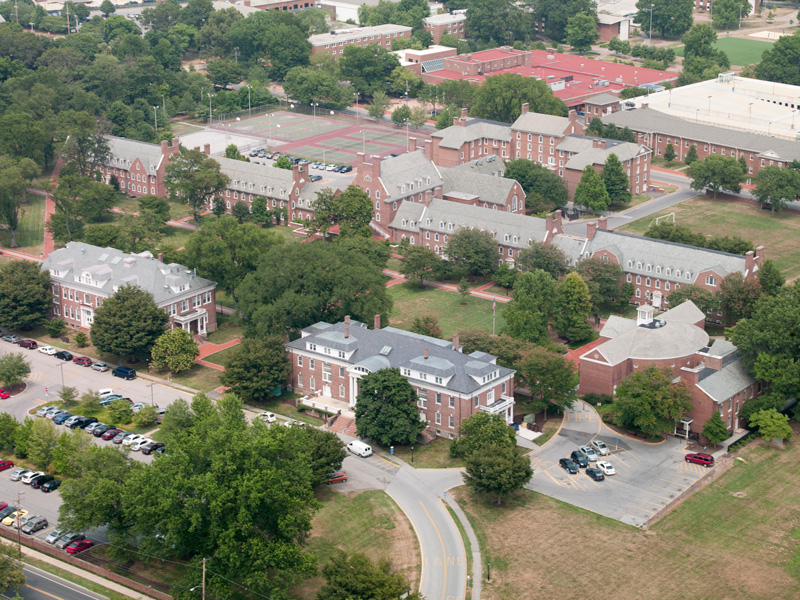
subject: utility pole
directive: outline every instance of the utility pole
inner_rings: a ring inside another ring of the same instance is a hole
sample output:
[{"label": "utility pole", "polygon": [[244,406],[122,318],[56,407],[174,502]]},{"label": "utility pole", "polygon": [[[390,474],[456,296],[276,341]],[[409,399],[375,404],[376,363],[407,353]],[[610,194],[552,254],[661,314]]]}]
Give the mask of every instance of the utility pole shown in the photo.
[{"label": "utility pole", "polygon": [[156,132],[158,128],[157,123],[157,109],[158,109],[157,105],[152,107],[154,108],[154,115],[155,127]]},{"label": "utility pole", "polygon": [[206,578],[206,558],[203,558],[202,563],[202,600],[205,600]]},{"label": "utility pole", "polygon": [[18,492],[17,505],[17,512],[16,510],[17,515],[16,522],[17,520],[18,542],[18,549],[20,560],[22,555],[21,548],[21,529],[20,522],[21,514],[20,516],[21,505],[21,501],[23,494],[22,492]]},{"label": "utility pole", "polygon": [[68,36],[70,28],[69,19],[69,5],[65,3],[64,5],[66,9],[67,33]]}]

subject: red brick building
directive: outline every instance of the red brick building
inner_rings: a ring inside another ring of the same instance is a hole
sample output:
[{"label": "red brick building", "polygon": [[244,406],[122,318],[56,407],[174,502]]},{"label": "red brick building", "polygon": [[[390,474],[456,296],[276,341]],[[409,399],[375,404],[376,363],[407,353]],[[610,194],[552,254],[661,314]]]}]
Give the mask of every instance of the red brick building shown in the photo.
[{"label": "red brick building", "polygon": [[108,182],[114,177],[119,183],[120,189],[125,195],[138,197],[149,194],[165,197],[167,193],[164,183],[164,177],[165,169],[171,156],[180,152],[178,138],[173,138],[172,142],[162,141],[158,144],[147,143],[108,135],[107,139],[110,150],[109,161],[101,171],[104,180]]},{"label": "red brick building", "polygon": [[653,366],[670,368],[691,393],[693,408],[680,425],[676,424],[676,432],[681,435],[700,434],[706,422],[716,410],[732,432],[739,429],[739,413],[745,401],[761,393],[762,386],[746,373],[737,354],[737,348],[725,340],[717,340],[709,345],[709,337],[704,328],[705,315],[692,302],[688,301],[654,318],[654,308],[649,305],[640,306],[637,321],[614,316],[610,317],[600,334],[601,344],[591,349],[580,357],[580,393],[614,394],[618,384],[635,372]]},{"label": "red brick building", "polygon": [[53,296],[52,316],[61,318],[70,326],[86,330],[91,327],[95,310],[120,287],[126,285],[138,286],[152,295],[156,304],[168,314],[171,328],[180,327],[194,334],[204,336],[217,328],[215,291],[216,283],[197,276],[186,267],[175,263],[164,264],[160,255],[157,259],[148,252],[130,254],[111,248],[102,248],[79,242],[69,242],[66,246],[53,252],[44,261],[41,268],[50,271]]},{"label": "red brick building", "polygon": [[463,40],[466,36],[466,10],[451,13],[439,14],[426,17],[423,21],[423,28],[432,35],[434,44],[438,44],[443,34],[447,34]]},{"label": "red brick building", "polygon": [[380,317],[376,315],[373,329],[348,317],[336,324],[318,323],[303,330],[301,338],[286,344],[292,366],[291,384],[295,391],[315,396],[324,404],[335,406],[344,403],[353,410],[359,390],[359,380],[365,375],[386,368],[398,369],[414,388],[420,417],[436,435],[454,439],[462,421],[480,411],[501,415],[509,425],[513,420],[515,371],[498,365],[494,356],[480,352],[464,355],[456,335],[452,342],[389,327],[381,329]]},{"label": "red brick building", "polygon": [[345,47],[349,45],[357,45],[361,46],[378,45],[390,51],[392,39],[403,38],[410,38],[412,28],[400,25],[386,24],[380,26],[333,30],[327,33],[313,35],[308,38],[312,46],[312,55],[323,51],[337,58],[343,53]]},{"label": "red brick building", "polygon": [[602,173],[605,164],[611,154],[615,154],[622,164],[622,167],[629,179],[629,188],[633,196],[647,191],[651,153],[650,149],[643,145],[615,140],[574,135],[565,137],[557,147],[558,174],[565,180],[569,197],[572,198],[580,181],[585,167],[591,165],[598,174]]}]

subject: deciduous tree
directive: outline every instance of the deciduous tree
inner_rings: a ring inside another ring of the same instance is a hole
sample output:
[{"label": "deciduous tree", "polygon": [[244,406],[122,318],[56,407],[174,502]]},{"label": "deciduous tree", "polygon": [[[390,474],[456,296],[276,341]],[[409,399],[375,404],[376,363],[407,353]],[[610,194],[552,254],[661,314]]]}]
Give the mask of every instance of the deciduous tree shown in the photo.
[{"label": "deciduous tree", "polygon": [[70,408],[75,401],[78,397],[78,392],[77,388],[69,386],[64,386],[59,390],[58,395],[59,399],[61,400],[66,408]]},{"label": "deciduous tree", "polygon": [[339,66],[342,78],[350,81],[354,89],[360,93],[374,96],[378,91],[383,92],[386,88],[386,84],[395,68],[400,66],[399,59],[386,48],[374,45],[367,46],[351,45],[345,45],[344,50],[339,59]]},{"label": "deciduous tree", "polygon": [[167,367],[173,373],[189,370],[194,366],[194,360],[199,354],[198,346],[189,332],[182,328],[176,327],[157,338],[151,349],[152,365],[157,368]]},{"label": "deciduous tree", "polygon": [[772,260],[766,258],[758,272],[758,277],[763,293],[775,296],[785,283],[785,278]]},{"label": "deciduous tree", "polygon": [[516,339],[504,333],[497,335],[493,335],[489,332],[484,330],[459,330],[459,337],[463,352],[467,354],[476,351],[484,352],[496,356],[499,365],[511,368],[529,351],[536,346],[525,340]]},{"label": "deciduous tree", "polygon": [[275,397],[275,391],[281,389],[286,383],[291,369],[283,345],[283,339],[278,336],[270,336],[263,339],[246,338],[232,350],[225,371],[220,377],[220,381],[244,401],[249,402],[263,401]]},{"label": "deciduous tree", "polygon": [[735,323],[741,319],[750,317],[755,309],[756,304],[763,292],[760,281],[755,278],[745,279],[739,272],[734,272],[724,278],[720,283],[720,290],[719,295],[720,307],[729,323]]},{"label": "deciduous tree", "polygon": [[541,347],[536,347],[526,354],[516,365],[518,373],[525,381],[530,390],[532,399],[537,400],[542,409],[546,411],[550,406],[554,406],[561,411],[571,408],[577,396],[578,376],[574,364],[563,356]]},{"label": "deciduous tree", "polygon": [[800,63],[800,37],[791,35],[780,37],[771,47],[762,54],[761,60],[755,67],[756,77],[763,80],[794,85],[800,85],[800,71],[795,66]]},{"label": "deciduous tree", "polygon": [[720,29],[732,29],[739,23],[741,18],[747,17],[750,13],[752,8],[748,0],[716,0],[713,8],[712,21],[715,26]]},{"label": "deciduous tree", "polygon": [[39,169],[35,162],[28,158],[14,159],[3,155],[0,159],[0,221],[6,224],[10,235],[10,248],[18,247],[16,236],[23,205],[27,198],[26,191],[30,184],[32,178],[38,174]]},{"label": "deciduous tree", "polygon": [[623,275],[623,271],[618,264],[597,258],[591,258],[580,261],[576,270],[586,283],[590,292],[592,304],[596,307],[604,303],[612,303],[620,297],[620,287]]},{"label": "deciduous tree", "polygon": [[369,116],[378,121],[383,119],[387,110],[391,107],[391,102],[384,92],[375,92],[372,96],[372,101],[367,110]]},{"label": "deciduous tree", "polygon": [[591,326],[586,322],[591,310],[591,299],[588,287],[578,273],[569,273],[556,289],[556,298],[554,320],[554,326],[559,335],[572,342],[579,342],[589,340],[593,334]]},{"label": "deciduous tree", "polygon": [[334,432],[309,427],[304,429],[307,439],[304,443],[304,449],[308,451],[311,459],[312,483],[314,487],[327,483],[332,473],[341,469],[346,453],[343,443]]},{"label": "deciduous tree", "polygon": [[588,49],[589,51],[599,36],[597,26],[596,13],[581,12],[569,17],[566,28],[566,43],[570,44],[574,50],[578,51],[583,55]]},{"label": "deciduous tree", "polygon": [[692,189],[701,191],[707,188],[711,189],[715,199],[720,191],[727,191],[738,194],[741,190],[741,184],[746,178],[740,164],[735,158],[716,155],[709,155],[702,161],[697,161],[691,164],[687,170],[687,174],[692,180],[690,185]]},{"label": "deciduous tree", "polygon": [[690,165],[699,160],[698,157],[696,145],[692,144],[687,153],[685,157],[684,161],[686,165]]},{"label": "deciduous tree", "polygon": [[504,497],[513,492],[523,488],[530,480],[533,474],[529,459],[516,453],[515,448],[497,447],[487,447],[478,450],[467,457],[466,462],[466,469],[463,477],[465,484],[475,491],[496,497],[496,503],[500,505]]},{"label": "deciduous tree", "polygon": [[660,32],[662,38],[680,36],[692,27],[694,3],[692,0],[638,0],[636,7],[639,11],[636,18],[636,22],[642,24],[642,29],[649,31],[651,14],[652,14],[652,28]]},{"label": "deciduous tree", "polygon": [[400,271],[406,278],[410,282],[416,282],[420,288],[424,286],[424,280],[427,278],[432,279],[432,275],[441,259],[434,251],[427,247],[414,245],[414,246],[409,245],[403,251],[403,262]]},{"label": "deciduous tree", "polygon": [[520,183],[527,196],[535,192],[553,203],[554,208],[559,208],[567,204],[568,196],[567,188],[562,178],[545,167],[525,159],[518,159],[508,162],[504,177],[515,180]]},{"label": "deciduous tree", "polygon": [[567,33],[567,24],[570,17],[579,13],[586,13],[596,17],[597,13],[596,3],[591,0],[526,0],[526,4],[532,9],[534,21],[544,22],[544,32],[547,37],[557,42],[563,42]]},{"label": "deciduous tree", "polygon": [[506,422],[504,416],[480,411],[463,421],[458,429],[459,437],[451,442],[450,450],[451,456],[469,456],[479,450],[486,448],[505,448],[514,449],[516,445],[515,431]]},{"label": "deciduous tree", "polygon": [[176,201],[187,203],[191,208],[195,224],[200,225],[200,213],[205,205],[209,205],[212,200],[223,193],[230,181],[229,177],[221,172],[219,163],[199,151],[189,150],[173,157],[166,168],[164,181],[171,198]]},{"label": "deciduous tree", "polygon": [[592,165],[587,165],[584,169],[580,181],[577,185],[573,200],[574,204],[580,206],[584,206],[595,212],[601,212],[607,210],[611,202],[602,177],[597,173]]},{"label": "deciduous tree", "polygon": [[474,117],[494,120],[506,123],[513,123],[521,113],[521,107],[523,103],[528,103],[531,112],[562,116],[567,115],[566,106],[563,101],[555,97],[545,82],[513,73],[496,75],[487,77],[481,87],[476,90],[474,102],[469,112]]},{"label": "deciduous tree", "polygon": [[775,408],[762,410],[749,417],[749,424],[758,428],[759,433],[765,438],[769,439],[782,441],[792,436],[792,430],[789,424],[789,417],[778,412]]},{"label": "deciduous tree", "polygon": [[550,274],[553,278],[557,278],[566,273],[569,269],[568,262],[566,256],[561,249],[554,245],[547,245],[537,242],[532,242],[529,247],[520,251],[515,265],[522,271],[532,271],[536,269],[540,269]]},{"label": "deciduous tree", "polygon": [[380,369],[361,378],[355,409],[357,433],[360,437],[373,439],[385,446],[395,444],[412,444],[416,442],[417,437],[425,427],[425,422],[421,421],[417,407],[417,394],[407,379],[402,376],[399,369]]},{"label": "deciduous tree", "polygon": [[555,295],[555,282],[551,276],[542,270],[536,270],[532,272],[523,272],[519,274],[514,284],[513,293],[513,299],[502,312],[506,322],[505,333],[515,338],[529,341],[536,344],[546,344],[549,340],[548,321],[553,312],[553,299]]},{"label": "deciduous tree", "polygon": [[397,106],[392,113],[391,118],[392,122],[397,126],[402,126],[406,124],[409,120],[411,115],[411,110],[406,104],[402,104]]},{"label": "deciduous tree", "polygon": [[767,166],[759,171],[755,178],[756,189],[752,192],[753,196],[761,202],[770,206],[773,212],[780,212],[788,202],[794,202],[800,195],[800,171],[793,169],[774,166]]},{"label": "deciduous tree", "polygon": [[677,155],[674,146],[670,142],[665,149],[664,154],[664,158],[669,165],[675,159]]},{"label": "deciduous tree", "polygon": [[677,421],[687,415],[692,408],[690,396],[683,382],[673,385],[674,373],[670,368],[652,366],[643,370],[637,371],[625,379],[617,386],[614,404],[614,421],[617,426],[654,436],[672,431]]},{"label": "deciduous tree", "polygon": [[625,204],[631,201],[632,195],[630,189],[630,181],[623,168],[622,164],[616,154],[612,153],[608,156],[602,171],[602,178],[609,200],[609,204]]},{"label": "deciduous tree", "polygon": [[678,306],[688,300],[692,301],[701,311],[705,312],[718,310],[719,304],[719,299],[716,295],[701,287],[693,284],[683,285],[669,294],[668,299],[670,306]]},{"label": "deciduous tree", "polygon": [[450,237],[444,249],[445,254],[459,269],[468,274],[477,276],[490,273],[496,266],[500,258],[498,246],[490,232],[481,230],[477,228],[462,228]]},{"label": "deciduous tree", "polygon": [[442,331],[440,326],[439,326],[437,317],[434,315],[423,315],[419,316],[415,316],[412,324],[411,331],[423,335],[434,337],[442,337]]},{"label": "deciduous tree", "polygon": [[59,433],[51,420],[47,419],[36,419],[32,426],[31,435],[28,444],[28,457],[35,465],[41,469],[46,470],[53,459],[56,447],[58,443]]},{"label": "deciduous tree", "polygon": [[391,562],[386,559],[380,559],[376,564],[363,553],[355,553],[348,556],[344,551],[336,550],[328,563],[323,566],[322,573],[326,583],[317,594],[316,600],[347,600],[353,598],[373,599],[384,598],[407,598],[411,600],[423,600],[422,596],[416,591],[409,593],[411,587],[408,581],[399,573],[392,572]]},{"label": "deciduous tree", "polygon": [[42,270],[39,264],[26,261],[13,261],[0,270],[0,326],[12,329],[29,330],[45,321],[52,302],[52,293],[50,289],[50,273],[46,270]]},{"label": "deciduous tree", "polygon": [[21,597],[19,591],[26,583],[26,578],[23,569],[23,565],[21,552],[12,544],[0,543],[0,584],[3,588],[13,592],[17,598]]},{"label": "deciduous tree", "polygon": [[5,353],[0,356],[0,380],[7,389],[21,384],[31,371],[30,364],[22,353]]},{"label": "deciduous tree", "polygon": [[167,313],[156,305],[151,294],[136,286],[125,285],[117,289],[113,296],[105,300],[101,306],[95,309],[94,318],[90,333],[92,342],[98,350],[118,356],[129,356],[135,358],[143,358],[149,355],[155,341],[163,334],[168,318]]},{"label": "deciduous tree", "polygon": [[311,230],[320,232],[325,237],[330,228],[339,225],[339,235],[345,237],[352,236],[371,237],[370,223],[373,215],[373,208],[371,199],[359,186],[351,184],[344,191],[335,191],[329,187],[317,192],[313,205],[313,217],[308,221],[308,226]]}]

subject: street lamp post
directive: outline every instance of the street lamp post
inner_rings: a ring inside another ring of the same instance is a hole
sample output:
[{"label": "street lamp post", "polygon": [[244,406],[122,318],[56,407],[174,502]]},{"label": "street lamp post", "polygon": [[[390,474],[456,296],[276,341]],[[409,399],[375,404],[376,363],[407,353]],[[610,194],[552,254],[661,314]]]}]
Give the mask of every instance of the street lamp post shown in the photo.
[{"label": "street lamp post", "polygon": [[487,581],[491,582],[491,564],[488,560],[487,563]]},{"label": "street lamp post", "polygon": [[157,105],[155,105],[153,106],[154,110],[154,114],[155,128],[156,132],[158,128],[157,123],[157,109],[158,109]]},{"label": "street lamp post", "polygon": [[412,444],[411,449],[411,459],[412,465],[414,462],[414,447]]},{"label": "street lamp post", "polygon": [[213,124],[212,109],[212,102],[211,100],[212,96],[210,92],[208,93],[209,103],[209,125]]},{"label": "street lamp post", "polygon": [[700,108],[696,109],[696,123],[700,122],[699,121],[699,112]]},{"label": "street lamp post", "polygon": [[162,94],[162,110],[164,115],[166,115],[165,96],[165,94]]},{"label": "street lamp post", "polygon": [[360,92],[355,92],[354,94],[356,97],[356,105],[357,125],[358,125],[360,119],[359,106]]},{"label": "street lamp post", "polygon": [[320,104],[317,102],[313,102],[311,103],[312,109],[312,131],[315,131],[316,127],[316,107]]},{"label": "street lamp post", "polygon": [[652,24],[653,12],[654,4],[651,3],[650,10],[650,22],[649,37],[650,45],[652,45]]},{"label": "street lamp post", "polygon": [[151,394],[151,405],[154,406],[154,398],[153,387],[157,384],[155,382],[148,384],[148,386],[150,388]]},{"label": "street lamp post", "polygon": [[250,118],[251,114],[251,89],[252,89],[250,85],[247,86],[248,90],[248,115]]},{"label": "street lamp post", "polygon": [[61,370],[61,374],[62,388],[66,387],[65,386],[64,376],[63,369],[64,364],[63,362],[59,364],[59,366]]}]

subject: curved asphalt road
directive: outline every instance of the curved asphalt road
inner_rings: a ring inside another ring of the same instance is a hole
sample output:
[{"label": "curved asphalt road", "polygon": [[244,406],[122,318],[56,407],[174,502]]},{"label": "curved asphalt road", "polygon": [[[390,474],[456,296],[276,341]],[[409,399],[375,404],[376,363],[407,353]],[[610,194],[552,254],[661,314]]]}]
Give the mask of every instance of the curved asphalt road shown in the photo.
[{"label": "curved asphalt road", "polygon": [[[26,600],[106,600],[106,596],[95,593],[83,587],[51,574],[31,565],[23,564],[23,570],[26,580],[26,584],[20,588],[19,592],[21,597]],[[2,594],[3,598],[12,598],[10,590],[7,590]]]}]

